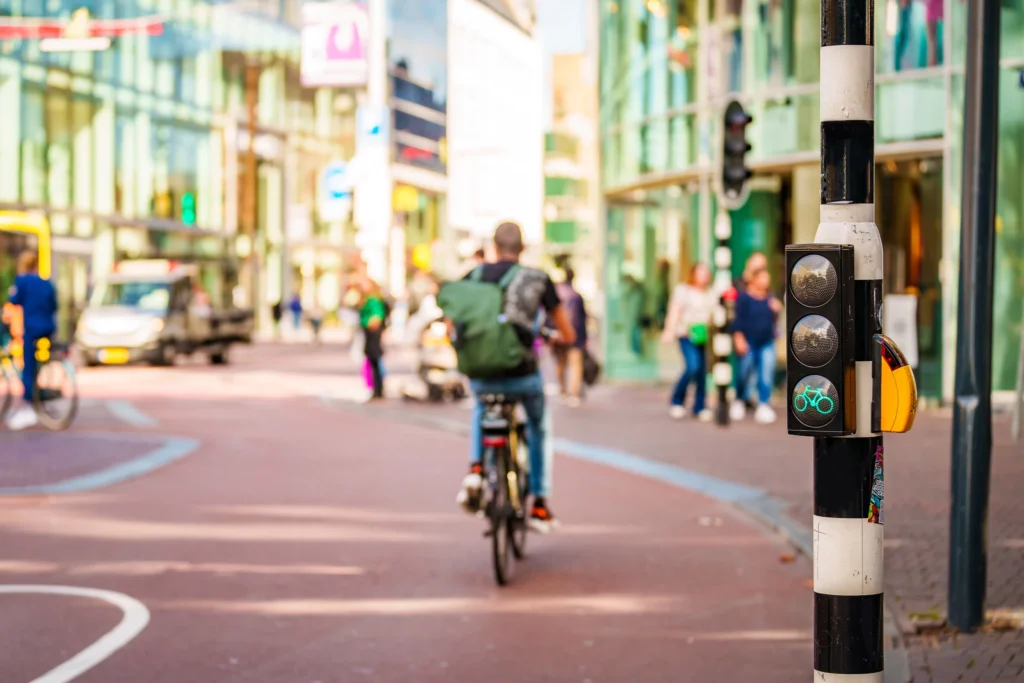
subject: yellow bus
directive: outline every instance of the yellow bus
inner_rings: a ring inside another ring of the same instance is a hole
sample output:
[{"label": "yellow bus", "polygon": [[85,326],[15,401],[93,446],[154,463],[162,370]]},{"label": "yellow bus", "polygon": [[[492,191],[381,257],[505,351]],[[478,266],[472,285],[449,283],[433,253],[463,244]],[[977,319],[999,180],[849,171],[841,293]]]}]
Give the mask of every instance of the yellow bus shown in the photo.
[{"label": "yellow bus", "polygon": [[16,273],[18,255],[26,249],[37,249],[39,258],[38,263],[40,277],[50,279],[52,272],[52,250],[50,229],[47,219],[42,214],[19,211],[8,211],[0,210],[0,301],[4,301],[2,318],[10,334],[10,340],[0,340],[0,344],[8,342],[13,356],[17,359],[21,356],[23,328],[20,309],[7,303],[8,292],[14,281]]}]

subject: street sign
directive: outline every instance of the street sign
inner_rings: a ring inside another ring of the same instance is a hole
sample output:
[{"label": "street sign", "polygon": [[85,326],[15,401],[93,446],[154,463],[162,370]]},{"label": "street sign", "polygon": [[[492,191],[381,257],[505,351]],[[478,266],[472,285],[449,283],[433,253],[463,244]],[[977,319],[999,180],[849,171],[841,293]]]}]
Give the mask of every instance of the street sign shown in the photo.
[{"label": "street sign", "polygon": [[809,244],[786,246],[787,282],[787,393],[789,434],[820,437],[850,435],[856,431],[856,388],[854,342],[854,281],[853,248],[846,245]]},{"label": "street sign", "polygon": [[323,171],[321,178],[319,213],[321,219],[327,221],[343,220],[347,215],[351,205],[352,191],[352,182],[350,177],[348,162],[337,160],[328,164]]},{"label": "street sign", "polygon": [[361,155],[365,151],[387,147],[388,143],[390,125],[390,110],[386,107],[361,106],[357,108],[356,116],[357,130],[356,145],[357,155]]}]

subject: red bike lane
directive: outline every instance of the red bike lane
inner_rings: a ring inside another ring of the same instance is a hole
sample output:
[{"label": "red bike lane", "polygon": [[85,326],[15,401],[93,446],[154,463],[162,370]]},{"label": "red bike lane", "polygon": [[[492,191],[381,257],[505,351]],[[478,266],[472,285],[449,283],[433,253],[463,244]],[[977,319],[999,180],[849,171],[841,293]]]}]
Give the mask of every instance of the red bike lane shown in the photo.
[{"label": "red bike lane", "polygon": [[[810,563],[792,556],[783,542],[727,506],[693,493],[590,463],[558,458],[553,503],[564,524],[557,534],[529,537],[528,556],[508,588],[495,587],[483,522],[457,511],[453,496],[465,466],[465,439],[362,414],[340,412],[311,399],[263,399],[195,393],[186,400],[153,397],[141,403],[163,431],[200,442],[194,454],[159,470],[91,493],[6,499],[0,523],[0,582],[95,587],[129,595],[149,608],[150,622],[139,634],[75,680],[84,682],[153,681],[413,681],[493,679],[543,681],[787,681],[810,674]],[[31,680],[110,627],[111,611],[84,598],[69,598],[66,607],[50,596],[35,598],[0,595],[0,603],[19,607],[0,611],[0,631],[29,628],[34,638],[0,643],[5,681]]]}]

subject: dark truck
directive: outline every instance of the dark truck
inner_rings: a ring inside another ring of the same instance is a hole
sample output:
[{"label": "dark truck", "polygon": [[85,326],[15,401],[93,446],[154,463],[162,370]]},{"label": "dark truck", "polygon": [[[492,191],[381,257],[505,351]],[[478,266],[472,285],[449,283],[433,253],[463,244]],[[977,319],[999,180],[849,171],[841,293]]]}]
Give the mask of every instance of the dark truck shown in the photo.
[{"label": "dark truck", "polygon": [[153,261],[128,261],[118,264],[116,270],[96,287],[78,323],[75,342],[87,366],[124,364],[142,362],[166,366],[173,365],[179,355],[206,354],[212,364],[228,364],[230,346],[235,343],[251,343],[255,320],[251,310],[213,308],[206,293],[198,285],[198,267],[158,259]]}]

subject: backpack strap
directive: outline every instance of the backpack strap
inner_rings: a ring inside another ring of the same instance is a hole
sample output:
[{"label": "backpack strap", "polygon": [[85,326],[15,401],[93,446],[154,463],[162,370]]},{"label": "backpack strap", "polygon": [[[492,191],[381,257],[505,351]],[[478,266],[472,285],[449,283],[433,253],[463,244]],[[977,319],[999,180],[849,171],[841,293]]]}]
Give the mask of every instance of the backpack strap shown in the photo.
[{"label": "backpack strap", "polygon": [[483,269],[482,265],[474,269],[470,274],[470,280],[476,282],[480,282],[482,279]]},{"label": "backpack strap", "polygon": [[503,276],[498,283],[500,288],[504,291],[509,286],[514,278],[521,268],[518,264],[517,264],[510,267],[508,271]]}]

